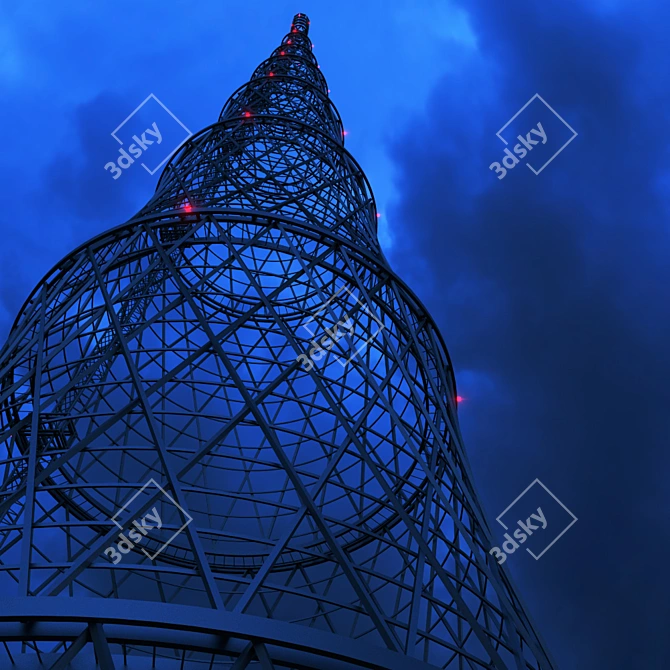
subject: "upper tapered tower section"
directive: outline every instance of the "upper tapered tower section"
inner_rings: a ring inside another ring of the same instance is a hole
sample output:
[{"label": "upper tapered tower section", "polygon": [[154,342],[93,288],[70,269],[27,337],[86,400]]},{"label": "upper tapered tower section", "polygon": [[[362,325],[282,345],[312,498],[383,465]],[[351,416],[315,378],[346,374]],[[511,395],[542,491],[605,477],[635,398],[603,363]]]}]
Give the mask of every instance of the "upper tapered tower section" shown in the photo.
[{"label": "upper tapered tower section", "polygon": [[196,213],[202,207],[251,210],[283,216],[329,231],[374,253],[380,253],[376,232],[376,208],[371,190],[362,169],[344,147],[344,132],[341,119],[329,96],[328,86],[314,55],[309,33],[309,18],[303,14],[297,14],[281,44],[255,70],[250,80],[234,93],[224,105],[218,122],[195,135],[180,149],[166,166],[153,199],[142,214],[188,209]]},{"label": "upper tapered tower section", "polygon": [[337,110],[328,96],[329,88],[313,53],[313,45],[309,36],[309,18],[303,14],[297,14],[294,18],[290,31],[270,56],[257,67],[250,80],[231,97],[222,110],[220,119],[243,118],[256,118],[260,116],[282,116],[298,120],[329,135],[337,142],[343,144],[343,126]]}]

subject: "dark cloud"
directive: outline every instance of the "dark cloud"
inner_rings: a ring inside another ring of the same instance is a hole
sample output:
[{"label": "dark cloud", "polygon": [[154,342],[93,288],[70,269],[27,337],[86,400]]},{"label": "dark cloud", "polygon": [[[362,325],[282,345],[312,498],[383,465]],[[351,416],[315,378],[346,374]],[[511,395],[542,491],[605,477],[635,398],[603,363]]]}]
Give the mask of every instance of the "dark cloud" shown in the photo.
[{"label": "dark cloud", "polygon": [[[110,134],[133,108],[130,102],[102,93],[94,99],[75,107],[69,117],[59,120],[65,130],[62,146],[51,155],[29,184],[24,183],[16,188],[25,188],[28,194],[20,198],[20,210],[15,198],[0,219],[3,238],[0,248],[0,307],[0,335],[5,335],[24,301],[42,276],[72,249],[95,235],[126,221],[153,191],[155,178],[150,177],[141,168],[123,175],[124,183],[119,185],[104,168],[105,163],[118,153],[118,145]],[[5,165],[6,177],[10,182],[13,166]]]},{"label": "dark cloud", "polygon": [[[670,646],[661,640],[661,624],[668,619],[668,587],[658,566],[670,547],[666,499],[670,426],[668,398],[670,324],[667,207],[667,94],[655,79],[639,80],[650,62],[658,73],[667,70],[668,57],[660,31],[651,27],[650,10],[641,6],[635,15],[611,6],[598,12],[571,4],[495,3],[487,1],[467,7],[480,50],[456,63],[435,89],[424,117],[413,120],[404,137],[391,146],[399,174],[394,239],[403,241],[391,254],[392,263],[425,299],[442,330],[456,366],[462,402],[461,418],[479,489],[492,519],[538,476],[580,519],[538,563],[525,554],[507,562],[561,668],[666,668]],[[580,133],[576,140],[538,177],[521,167],[499,181],[487,167],[503,153],[495,132],[537,91]],[[656,6],[655,22],[667,24],[667,10]]]}]

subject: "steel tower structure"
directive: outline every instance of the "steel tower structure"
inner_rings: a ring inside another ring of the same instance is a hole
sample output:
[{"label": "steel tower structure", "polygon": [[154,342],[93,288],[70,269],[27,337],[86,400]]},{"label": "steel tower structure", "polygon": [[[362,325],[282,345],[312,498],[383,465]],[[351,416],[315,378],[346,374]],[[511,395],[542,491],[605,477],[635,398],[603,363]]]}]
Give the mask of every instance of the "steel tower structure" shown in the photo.
[{"label": "steel tower structure", "polygon": [[41,281],[21,310],[0,357],[0,667],[11,668],[310,669],[554,669],[504,571],[489,554],[490,533],[472,483],[457,421],[455,383],[447,351],[430,315],[385,260],[376,237],[376,208],[365,174],[344,147],[343,127],[311,48],[308,17],[299,13],[282,43],[227,102],[217,122],[189,139],[166,165],[153,199],[133,219],[73,251]]}]

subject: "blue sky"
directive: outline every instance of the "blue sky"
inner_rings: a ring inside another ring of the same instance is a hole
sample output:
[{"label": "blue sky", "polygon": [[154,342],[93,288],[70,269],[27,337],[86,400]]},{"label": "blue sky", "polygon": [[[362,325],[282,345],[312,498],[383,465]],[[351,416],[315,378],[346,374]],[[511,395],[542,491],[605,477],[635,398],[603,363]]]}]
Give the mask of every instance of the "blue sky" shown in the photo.
[{"label": "blue sky", "polygon": [[[580,670],[666,667],[669,650],[661,629],[668,616],[668,591],[660,565],[669,547],[667,488],[669,421],[667,380],[670,376],[668,295],[668,95],[667,7],[649,2],[550,2],[474,0],[468,3],[427,0],[221,3],[143,0],[87,3],[5,2],[0,7],[0,62],[3,206],[0,215],[0,338],[4,339],[20,306],[40,277],[75,245],[131,217],[151,195],[158,179],[137,168],[116,183],[102,167],[119,148],[109,134],[150,92],[156,94],[193,132],[215,121],[223,103],[280,41],[296,11],[309,13],[316,54],[348,132],[346,144],[368,174],[382,212],[380,236],[391,263],[424,300],[439,324],[457,369],[463,430],[478,486],[492,520],[537,476],[580,520],[539,562],[525,554],[512,556],[507,563],[560,667]],[[499,181],[488,166],[504,156],[496,132],[537,92],[578,131],[578,137],[537,177],[520,164]]]}]

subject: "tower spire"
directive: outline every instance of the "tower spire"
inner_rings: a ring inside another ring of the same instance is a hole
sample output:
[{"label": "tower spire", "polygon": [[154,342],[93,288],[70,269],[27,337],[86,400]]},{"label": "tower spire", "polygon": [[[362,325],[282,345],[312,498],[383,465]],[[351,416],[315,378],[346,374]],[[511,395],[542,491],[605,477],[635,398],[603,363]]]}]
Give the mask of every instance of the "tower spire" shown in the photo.
[{"label": "tower spire", "polygon": [[301,33],[305,35],[309,35],[309,29],[310,23],[309,19],[306,14],[299,13],[294,16],[293,21],[291,27],[292,28],[291,33]]},{"label": "tower spire", "polygon": [[313,53],[313,46],[308,35],[310,22],[306,14],[296,14],[290,30],[270,56],[258,66],[248,81],[229,98],[220,115],[220,119],[246,119],[250,122],[257,122],[268,116],[284,116],[308,124],[313,128],[325,132],[341,145],[344,136],[342,124],[336,109],[328,97],[328,85]]}]

